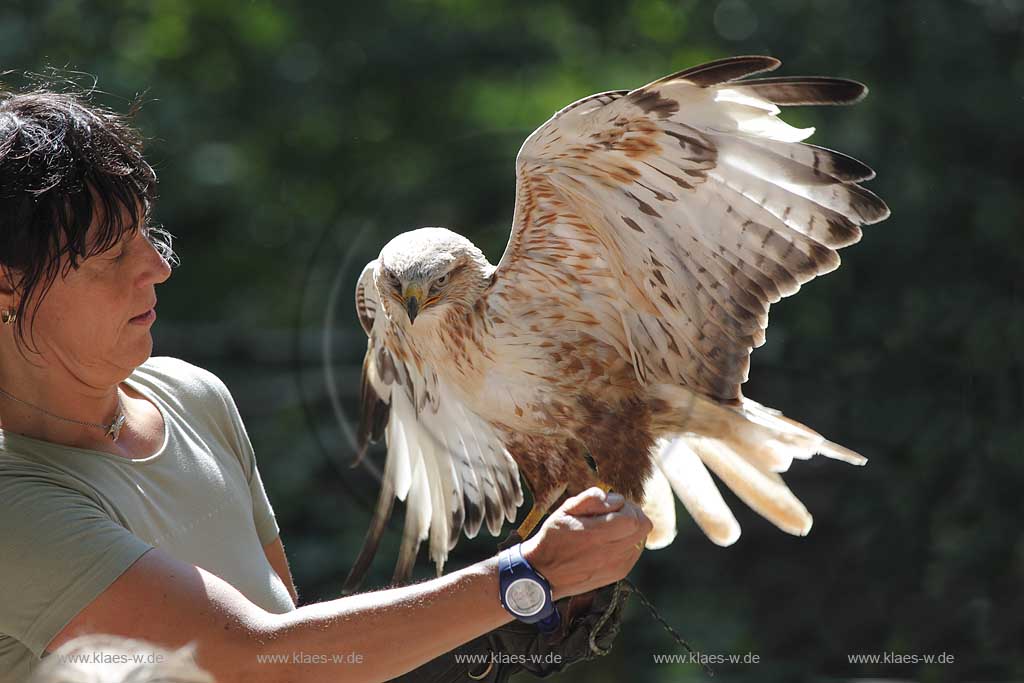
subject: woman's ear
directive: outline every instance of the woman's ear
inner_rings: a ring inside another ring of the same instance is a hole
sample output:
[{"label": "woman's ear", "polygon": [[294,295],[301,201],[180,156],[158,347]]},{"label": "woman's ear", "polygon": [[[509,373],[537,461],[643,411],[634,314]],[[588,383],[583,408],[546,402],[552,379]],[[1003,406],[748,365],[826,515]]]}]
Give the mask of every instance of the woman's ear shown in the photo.
[{"label": "woman's ear", "polygon": [[17,297],[17,292],[15,287],[15,283],[19,278],[19,272],[6,266],[0,265],[0,309],[16,308],[18,304]]}]

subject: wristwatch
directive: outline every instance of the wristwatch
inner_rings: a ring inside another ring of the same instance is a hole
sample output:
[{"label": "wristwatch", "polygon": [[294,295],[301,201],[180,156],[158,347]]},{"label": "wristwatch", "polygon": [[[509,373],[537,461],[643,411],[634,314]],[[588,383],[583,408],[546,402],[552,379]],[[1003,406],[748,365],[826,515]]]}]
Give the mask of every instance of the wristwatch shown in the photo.
[{"label": "wristwatch", "polygon": [[549,582],[529,564],[522,553],[521,544],[517,544],[502,551],[499,556],[499,575],[500,597],[503,607],[520,621],[536,625],[541,632],[549,633],[560,627],[560,616],[554,605]]}]

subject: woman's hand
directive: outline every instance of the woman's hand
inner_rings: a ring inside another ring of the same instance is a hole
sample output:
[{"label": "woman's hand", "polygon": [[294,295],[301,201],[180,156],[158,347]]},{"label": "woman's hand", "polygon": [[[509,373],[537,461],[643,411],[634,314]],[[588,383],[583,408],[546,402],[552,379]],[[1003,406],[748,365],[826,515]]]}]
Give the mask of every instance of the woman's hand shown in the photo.
[{"label": "woman's hand", "polygon": [[586,592],[615,582],[626,576],[641,554],[644,541],[652,528],[652,523],[639,507],[613,492],[606,495],[600,488],[593,487],[567,500],[547,518],[538,532],[522,543],[523,557],[550,582],[554,599]]}]

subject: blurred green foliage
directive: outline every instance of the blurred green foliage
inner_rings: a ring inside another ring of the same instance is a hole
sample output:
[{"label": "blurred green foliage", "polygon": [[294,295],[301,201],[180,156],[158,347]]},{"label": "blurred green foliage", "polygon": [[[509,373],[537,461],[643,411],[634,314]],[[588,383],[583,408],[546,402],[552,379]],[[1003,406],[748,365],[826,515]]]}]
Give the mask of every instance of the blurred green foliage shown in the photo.
[{"label": "blurred green foliage", "polygon": [[[787,121],[820,127],[811,141],[853,154],[879,171],[869,187],[889,202],[894,215],[842,254],[845,266],[773,308],[767,345],[755,353],[747,394],[869,456],[864,470],[818,459],[798,464],[785,476],[817,520],[808,538],[789,538],[729,497],[744,532],[737,545],[723,550],[706,541],[680,507],[680,537],[666,550],[645,554],[633,578],[702,653],[756,653],[759,665],[718,665],[718,679],[730,681],[822,681],[874,676],[929,681],[1024,679],[1024,536],[1021,523],[1024,480],[1024,317],[1022,313],[1024,124],[1024,2],[1017,0],[855,2],[851,0],[738,0],[532,3],[476,0],[383,0],[371,3],[298,2],[9,0],[0,6],[0,66],[10,87],[25,87],[24,73],[57,68],[83,85],[98,77],[97,101],[124,112],[137,92],[147,101],[137,119],[161,178],[160,220],[177,236],[182,265],[162,290],[155,353],[181,356],[220,373],[232,389],[247,422],[304,601],[334,598],[365,530],[377,483],[367,471],[346,467],[353,451],[330,406],[325,371],[332,371],[346,415],[352,415],[364,340],[350,304],[354,278],[391,235],[422,225],[446,225],[471,237],[496,261],[506,241],[514,194],[513,159],[521,140],[558,108],[591,92],[636,86],[703,60],[744,53],[772,54],[785,62],[780,74],[841,75],[865,81],[872,95],[854,108],[789,110]],[[561,680],[674,682],[703,679],[699,666],[654,664],[651,653],[676,651],[668,636],[636,605],[612,655],[564,675]],[[953,653],[955,665],[851,665],[847,653]],[[493,539],[460,543],[450,567],[462,566],[493,551]],[[387,537],[372,581],[388,582],[397,533]]]}]

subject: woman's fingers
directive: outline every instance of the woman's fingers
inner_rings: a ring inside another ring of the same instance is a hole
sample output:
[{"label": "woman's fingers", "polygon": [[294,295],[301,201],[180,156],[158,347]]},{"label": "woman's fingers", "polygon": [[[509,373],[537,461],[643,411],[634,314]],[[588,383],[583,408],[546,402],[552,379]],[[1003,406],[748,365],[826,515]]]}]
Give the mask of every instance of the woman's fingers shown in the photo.
[{"label": "woman's fingers", "polygon": [[618,511],[582,516],[574,515],[584,529],[603,535],[606,540],[615,540],[629,536],[637,536],[643,541],[653,528],[652,522],[639,507],[632,503],[624,503]]},{"label": "woman's fingers", "polygon": [[612,583],[627,575],[641,554],[644,541],[654,526],[639,507],[615,493],[607,494],[595,487],[566,500],[560,508],[546,520],[538,534],[524,542],[524,555],[551,583],[554,590],[561,595],[575,594]]},{"label": "woman's fingers", "polygon": [[635,542],[634,536],[639,538],[644,535],[643,524],[636,514],[627,509],[615,512],[578,518],[580,523],[584,529],[591,532],[603,542],[616,541],[622,539],[630,539]]},{"label": "woman's fingers", "polygon": [[606,493],[597,487],[592,487],[576,495],[567,499],[559,509],[564,512],[576,516],[599,514],[620,509],[625,505],[625,499],[621,494],[613,492]]}]

